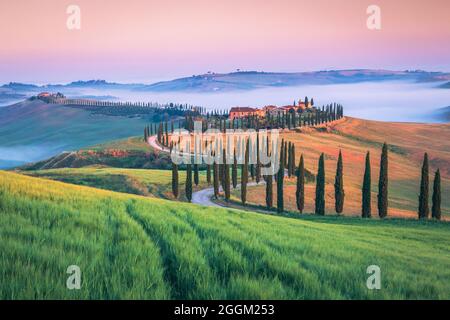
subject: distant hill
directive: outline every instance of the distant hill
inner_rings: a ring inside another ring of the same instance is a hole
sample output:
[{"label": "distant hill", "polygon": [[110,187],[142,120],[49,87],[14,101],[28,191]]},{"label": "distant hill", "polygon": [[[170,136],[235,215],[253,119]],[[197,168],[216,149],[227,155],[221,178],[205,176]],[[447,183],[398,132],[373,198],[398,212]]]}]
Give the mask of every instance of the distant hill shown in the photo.
[{"label": "distant hill", "polygon": [[282,73],[260,72],[253,71],[245,72],[238,72],[223,74],[210,73],[161,82],[136,88],[135,90],[152,91],[181,91],[210,92],[240,90],[249,90],[267,87],[281,87],[305,85],[339,84],[378,81],[382,81],[405,80],[417,82],[426,82],[441,81],[446,79],[450,79],[450,74],[438,72],[414,71],[394,71],[357,69],[359,70],[339,70],[308,72],[290,73]]},{"label": "distant hill", "polygon": [[442,121],[450,121],[450,106],[442,108],[441,108],[436,111],[435,114],[435,118],[436,118]]},{"label": "distant hill", "polygon": [[419,82],[433,82],[450,80],[450,73],[420,71],[395,71],[383,70],[356,69],[352,70],[334,70],[307,72],[286,73],[247,71],[243,71],[228,73],[209,73],[149,84],[135,83],[118,83],[101,80],[76,81],[66,84],[51,84],[39,86],[29,84],[11,83],[1,86],[0,88],[9,89],[19,92],[55,91],[59,90],[87,88],[98,89],[102,88],[154,92],[175,92],[179,91],[208,92],[242,90],[249,90],[266,87],[280,87],[302,85],[336,84],[379,81],[405,80]]},{"label": "distant hill", "polygon": [[450,89],[450,82],[446,82],[448,83],[445,83],[439,86],[439,88]]},{"label": "distant hill", "polygon": [[108,141],[142,134],[144,126],[148,124],[146,120],[136,117],[131,118],[116,116],[96,115],[84,110],[57,105],[46,104],[39,100],[27,101],[0,108],[0,168],[15,166],[48,158],[63,151],[76,150],[91,145]]},{"label": "distant hill", "polygon": [[10,82],[10,83],[2,85],[1,88],[15,90],[34,90],[39,88],[39,86],[32,84],[27,84],[14,82]]}]

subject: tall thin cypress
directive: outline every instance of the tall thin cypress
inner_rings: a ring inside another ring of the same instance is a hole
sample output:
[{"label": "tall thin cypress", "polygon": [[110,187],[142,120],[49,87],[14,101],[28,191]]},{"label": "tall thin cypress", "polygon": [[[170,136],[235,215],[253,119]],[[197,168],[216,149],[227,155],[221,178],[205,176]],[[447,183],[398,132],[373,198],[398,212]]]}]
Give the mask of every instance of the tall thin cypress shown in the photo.
[{"label": "tall thin cypress", "polygon": [[198,164],[194,164],[194,182],[197,187],[199,183],[199,168]]},{"label": "tall thin cypress", "polygon": [[383,145],[380,163],[380,170],[378,190],[378,213],[380,218],[386,217],[388,213],[388,148],[385,142]]},{"label": "tall thin cypress", "polygon": [[245,153],[245,158],[243,166],[242,164],[241,175],[241,200],[243,205],[247,204],[246,203],[247,190],[248,172],[249,152],[249,141],[247,140],[246,148]]},{"label": "tall thin cypress", "polygon": [[207,180],[207,184],[210,185],[211,183],[211,165],[209,164],[207,164],[207,177],[206,175]]},{"label": "tall thin cypress", "polygon": [[232,174],[232,180],[233,188],[236,189],[237,185],[237,173],[238,175],[237,168],[237,162],[236,153],[236,149],[234,149],[233,156]]},{"label": "tall thin cypress", "polygon": [[277,212],[280,213],[284,211],[284,196],[283,192],[284,182],[284,162],[285,162],[284,158],[286,154],[286,144],[282,144],[282,146],[280,154],[279,167],[277,179]]},{"label": "tall thin cypress", "polygon": [[297,209],[301,212],[299,213],[303,213],[304,207],[304,200],[305,192],[304,194],[305,174],[304,163],[303,154],[302,154],[300,159],[299,166],[297,171],[297,175],[296,196],[296,201]]},{"label": "tall thin cypress", "polygon": [[428,154],[426,153],[425,152],[424,157],[423,164],[421,174],[421,179],[419,199],[418,214],[419,219],[424,219],[428,218],[429,214],[429,171]]},{"label": "tall thin cypress", "polygon": [[187,198],[190,203],[192,199],[192,166],[191,164],[187,164],[186,177],[185,193]]},{"label": "tall thin cypress", "polygon": [[316,188],[315,209],[315,214],[320,215],[324,215],[325,213],[325,171],[324,154],[322,153],[319,159],[318,170],[318,171],[316,179]]},{"label": "tall thin cypress", "polygon": [[214,193],[215,199],[218,199],[219,193],[219,172],[218,165],[216,161],[214,161],[213,166],[213,183]]},{"label": "tall thin cypress", "polygon": [[271,209],[273,206],[273,175],[270,174],[266,176],[266,205],[268,209]]},{"label": "tall thin cypress", "polygon": [[293,142],[291,148],[292,148],[291,153],[291,175],[295,175],[295,165],[296,161],[295,156],[295,146]]},{"label": "tall thin cypress", "polygon": [[434,182],[433,186],[432,207],[432,218],[439,220],[441,219],[441,183],[440,170],[438,169],[435,174]]},{"label": "tall thin cypress", "polygon": [[178,171],[178,167],[176,163],[172,162],[172,192],[175,198],[178,198],[179,190],[179,180]]},{"label": "tall thin cypress", "polygon": [[261,179],[261,167],[260,156],[261,144],[259,138],[259,133],[257,133],[256,146],[256,169],[255,180],[258,185]]},{"label": "tall thin cypress", "polygon": [[225,200],[228,202],[230,198],[230,179],[229,164],[227,164],[227,155],[225,149],[223,149],[223,159],[224,165],[223,163],[224,178],[223,176],[224,184],[224,188]]},{"label": "tall thin cypress", "polygon": [[342,153],[343,152],[339,151],[339,155],[337,165],[335,180],[334,189],[335,187],[335,207],[336,213],[341,214],[343,211],[345,194],[344,190],[343,173],[343,164]]},{"label": "tall thin cypress", "polygon": [[366,155],[365,168],[363,183],[362,190],[362,217],[366,218],[370,218],[371,216],[371,171],[370,156],[370,152],[368,151]]},{"label": "tall thin cypress", "polygon": [[292,145],[290,141],[288,145],[287,160],[287,167],[288,177],[290,178],[292,175]]}]

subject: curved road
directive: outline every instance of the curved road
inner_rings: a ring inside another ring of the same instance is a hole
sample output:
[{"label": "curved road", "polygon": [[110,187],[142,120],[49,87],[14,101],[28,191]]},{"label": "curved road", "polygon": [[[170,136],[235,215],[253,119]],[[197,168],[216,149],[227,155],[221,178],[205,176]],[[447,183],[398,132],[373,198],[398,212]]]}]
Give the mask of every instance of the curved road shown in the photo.
[{"label": "curved road", "polygon": [[[214,187],[209,187],[192,193],[192,203],[206,206],[215,207],[226,207],[211,200],[214,195]],[[151,147],[159,151],[169,153],[170,149],[166,147],[160,145],[157,141],[157,136],[152,136],[148,138],[148,142]],[[255,182],[248,182],[247,187],[259,185]],[[264,185],[266,181],[262,180],[258,183]],[[240,189],[240,184],[238,184],[236,189]],[[221,188],[218,190],[222,190]]]}]

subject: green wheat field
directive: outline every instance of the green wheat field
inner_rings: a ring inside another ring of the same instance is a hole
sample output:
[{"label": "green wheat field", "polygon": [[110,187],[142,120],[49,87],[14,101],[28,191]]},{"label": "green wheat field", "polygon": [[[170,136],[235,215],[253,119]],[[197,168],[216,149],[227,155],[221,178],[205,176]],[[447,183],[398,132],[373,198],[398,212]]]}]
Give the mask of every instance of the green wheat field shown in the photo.
[{"label": "green wheat field", "polygon": [[[450,299],[450,252],[449,223],[442,222],[393,219],[367,221],[357,218],[303,216],[299,218],[288,218],[228,209],[209,208],[178,202],[119,193],[0,171],[0,299],[7,299],[422,299]],[[367,276],[366,269],[370,265],[381,266],[381,290],[368,290],[366,284]],[[81,270],[81,290],[66,289],[67,269],[71,265],[78,265]]]}]

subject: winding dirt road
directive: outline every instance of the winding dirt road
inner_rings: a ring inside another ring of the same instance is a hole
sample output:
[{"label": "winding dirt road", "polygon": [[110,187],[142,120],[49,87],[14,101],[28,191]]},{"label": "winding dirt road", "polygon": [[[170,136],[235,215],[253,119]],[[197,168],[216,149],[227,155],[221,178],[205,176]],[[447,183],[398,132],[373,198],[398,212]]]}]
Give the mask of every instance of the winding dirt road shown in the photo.
[{"label": "winding dirt road", "polygon": [[[192,193],[192,203],[212,207],[227,207],[211,201],[214,195],[214,187],[209,187]],[[159,151],[169,153],[170,149],[166,147],[161,146],[157,140],[157,136],[152,136],[148,138],[148,142],[151,147]],[[255,182],[248,182],[247,187],[259,185]],[[261,180],[259,184],[265,184],[265,180]],[[240,184],[238,184],[236,189],[240,189]]]}]

